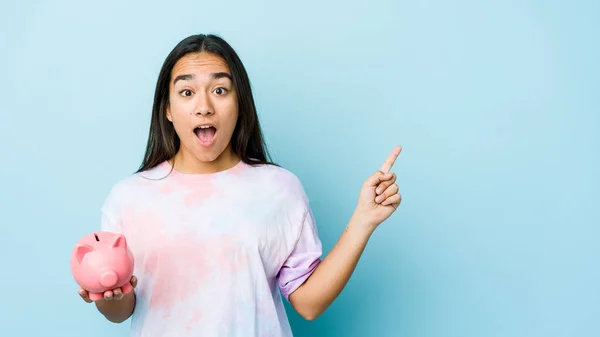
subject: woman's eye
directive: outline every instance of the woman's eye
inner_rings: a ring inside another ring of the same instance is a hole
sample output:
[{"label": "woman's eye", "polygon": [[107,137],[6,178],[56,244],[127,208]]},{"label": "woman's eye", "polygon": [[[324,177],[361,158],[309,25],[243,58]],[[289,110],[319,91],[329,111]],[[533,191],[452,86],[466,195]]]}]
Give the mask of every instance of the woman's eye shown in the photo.
[{"label": "woman's eye", "polygon": [[226,89],[221,87],[216,89],[215,88],[215,93],[218,95],[222,95],[226,93]]},{"label": "woman's eye", "polygon": [[187,89],[180,92],[180,93],[184,95],[182,96],[191,96],[192,92],[191,90]]}]

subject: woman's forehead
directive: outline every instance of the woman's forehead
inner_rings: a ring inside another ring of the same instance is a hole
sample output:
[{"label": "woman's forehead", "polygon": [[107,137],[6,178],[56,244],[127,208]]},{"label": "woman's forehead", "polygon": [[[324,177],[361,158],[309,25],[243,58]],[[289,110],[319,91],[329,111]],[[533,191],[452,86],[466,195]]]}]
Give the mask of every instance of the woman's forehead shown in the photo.
[{"label": "woman's forehead", "polygon": [[175,79],[177,76],[187,74],[194,74],[196,78],[201,77],[209,77],[215,73],[227,73],[231,75],[228,64],[219,56],[209,53],[195,53],[186,55],[177,61],[172,70],[172,79]]}]

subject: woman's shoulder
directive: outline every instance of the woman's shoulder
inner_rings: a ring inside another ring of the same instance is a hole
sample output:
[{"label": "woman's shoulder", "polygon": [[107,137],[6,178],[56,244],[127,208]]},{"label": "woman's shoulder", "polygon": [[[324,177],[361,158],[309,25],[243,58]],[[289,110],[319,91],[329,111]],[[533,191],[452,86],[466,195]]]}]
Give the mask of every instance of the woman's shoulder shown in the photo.
[{"label": "woman's shoulder", "polygon": [[119,178],[112,183],[108,188],[107,201],[121,201],[130,198],[136,189],[137,190],[140,185],[141,178],[136,174],[132,174],[127,176]]},{"label": "woman's shoulder", "polygon": [[141,172],[133,172],[114,180],[108,191],[108,199],[119,200],[127,199],[138,193],[143,192],[150,183],[152,181],[161,179],[161,175],[164,175],[164,169],[161,164],[155,167]]},{"label": "woman's shoulder", "polygon": [[256,183],[258,188],[269,190],[272,192],[276,190],[281,193],[287,193],[299,195],[304,195],[304,188],[300,177],[291,169],[276,165],[267,164],[258,165],[252,166],[251,172],[248,177],[250,181]]}]

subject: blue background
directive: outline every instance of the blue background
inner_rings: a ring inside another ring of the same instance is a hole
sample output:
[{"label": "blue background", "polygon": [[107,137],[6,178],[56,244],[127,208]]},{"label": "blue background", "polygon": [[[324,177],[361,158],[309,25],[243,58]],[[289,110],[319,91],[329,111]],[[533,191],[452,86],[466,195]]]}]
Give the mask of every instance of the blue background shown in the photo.
[{"label": "blue background", "polygon": [[0,6],[1,140],[0,237],[1,278],[0,336],[127,336],[130,321],[117,326],[103,319],[93,305],[86,304],[78,297],[68,264],[71,248],[79,237],[99,227],[99,208],[112,184],[138,168],[145,144],[156,79],[164,58],[181,39],[195,33],[218,33],[233,45],[248,69],[268,144],[277,162],[299,175],[312,201],[326,253],[333,247],[354,208],[360,186],[398,143],[404,148],[394,168],[403,197],[401,208],[375,232],[351,281],[337,301],[316,322],[306,322],[289,310],[296,336],[417,336],[421,337],[566,336],[600,336],[600,197],[600,90],[599,3],[595,1],[332,1],[251,1],[105,2],[55,1],[3,2]]}]

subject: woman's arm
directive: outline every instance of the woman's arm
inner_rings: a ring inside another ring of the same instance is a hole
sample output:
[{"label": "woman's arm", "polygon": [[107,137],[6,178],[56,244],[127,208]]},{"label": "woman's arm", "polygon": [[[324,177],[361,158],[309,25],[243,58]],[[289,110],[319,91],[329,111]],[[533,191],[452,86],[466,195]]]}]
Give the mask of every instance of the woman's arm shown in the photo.
[{"label": "woman's arm", "polygon": [[289,296],[289,301],[297,312],[307,320],[313,320],[323,313],[339,295],[347,283],[355,268],[365,248],[368,241],[375,229],[395,211],[401,202],[401,197],[398,193],[398,186],[395,182],[397,176],[393,173],[389,173],[397,157],[401,151],[401,147],[396,147],[385,161],[380,170],[366,180],[361,190],[357,206],[345,230],[331,251],[317,267],[308,279]]},{"label": "woman's arm", "polygon": [[325,258],[317,267],[308,279],[300,287],[290,294],[289,298],[290,302],[296,311],[303,317],[308,320],[314,320],[327,309],[344,288],[353,272],[359,260],[372,232],[359,223],[354,216],[350,221],[344,232],[336,244],[330,252]]}]

